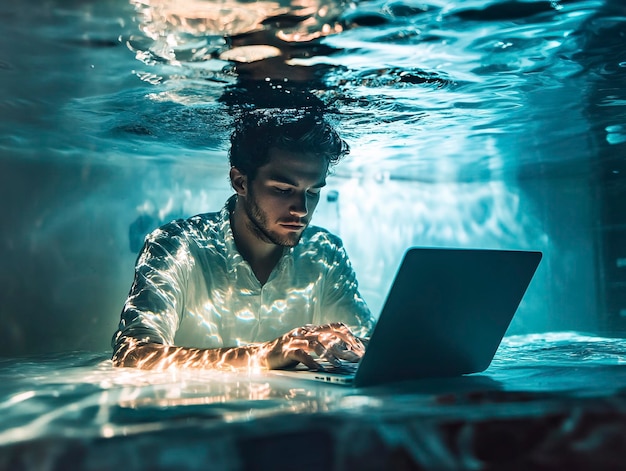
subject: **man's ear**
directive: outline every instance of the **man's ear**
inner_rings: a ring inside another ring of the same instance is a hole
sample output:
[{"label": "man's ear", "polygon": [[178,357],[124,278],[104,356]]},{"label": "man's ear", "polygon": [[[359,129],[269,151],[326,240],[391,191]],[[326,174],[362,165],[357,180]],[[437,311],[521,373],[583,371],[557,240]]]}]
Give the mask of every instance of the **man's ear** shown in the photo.
[{"label": "man's ear", "polygon": [[230,171],[230,175],[231,185],[237,194],[241,196],[247,196],[248,182],[247,176],[235,167],[231,167]]}]

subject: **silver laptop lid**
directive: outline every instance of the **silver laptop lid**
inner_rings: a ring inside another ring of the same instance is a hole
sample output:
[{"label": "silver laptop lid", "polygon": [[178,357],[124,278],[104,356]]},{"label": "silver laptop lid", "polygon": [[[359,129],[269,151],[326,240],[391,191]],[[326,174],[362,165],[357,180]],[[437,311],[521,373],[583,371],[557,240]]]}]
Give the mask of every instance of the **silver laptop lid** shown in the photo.
[{"label": "silver laptop lid", "polygon": [[400,266],[354,381],[354,386],[367,386],[386,382],[435,377],[455,376],[483,371],[489,366],[532,278],[542,257],[542,252],[502,250],[437,248],[411,248],[406,253]]}]

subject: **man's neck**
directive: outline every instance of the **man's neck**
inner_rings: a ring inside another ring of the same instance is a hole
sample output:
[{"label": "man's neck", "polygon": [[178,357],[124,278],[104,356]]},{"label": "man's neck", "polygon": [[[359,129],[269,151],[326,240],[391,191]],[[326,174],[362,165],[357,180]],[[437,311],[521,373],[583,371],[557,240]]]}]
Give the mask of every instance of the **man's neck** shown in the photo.
[{"label": "man's neck", "polygon": [[249,226],[250,222],[241,202],[236,199],[235,207],[230,216],[231,227],[236,247],[242,256],[248,263],[261,284],[265,284],[281,256],[283,252],[283,247],[272,243],[268,243],[259,239],[257,235],[253,233]]}]

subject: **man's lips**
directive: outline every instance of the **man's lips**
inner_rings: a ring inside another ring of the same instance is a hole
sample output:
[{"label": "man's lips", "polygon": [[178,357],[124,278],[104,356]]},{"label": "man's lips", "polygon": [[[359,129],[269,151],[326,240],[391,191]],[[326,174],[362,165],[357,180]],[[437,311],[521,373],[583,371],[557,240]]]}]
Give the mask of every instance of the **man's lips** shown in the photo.
[{"label": "man's lips", "polygon": [[306,224],[301,222],[295,222],[290,221],[286,222],[280,222],[279,225],[289,230],[297,231],[302,229],[306,227]]}]

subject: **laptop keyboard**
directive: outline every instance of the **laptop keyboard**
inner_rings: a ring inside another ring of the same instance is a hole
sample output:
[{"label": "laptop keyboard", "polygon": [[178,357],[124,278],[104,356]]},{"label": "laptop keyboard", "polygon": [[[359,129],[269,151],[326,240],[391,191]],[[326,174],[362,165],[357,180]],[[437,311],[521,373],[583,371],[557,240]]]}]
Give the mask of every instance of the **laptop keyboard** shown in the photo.
[{"label": "laptop keyboard", "polygon": [[358,363],[349,363],[345,362],[338,366],[333,365],[329,362],[319,362],[324,369],[324,372],[336,374],[348,375],[352,375],[356,373],[358,367]]}]

